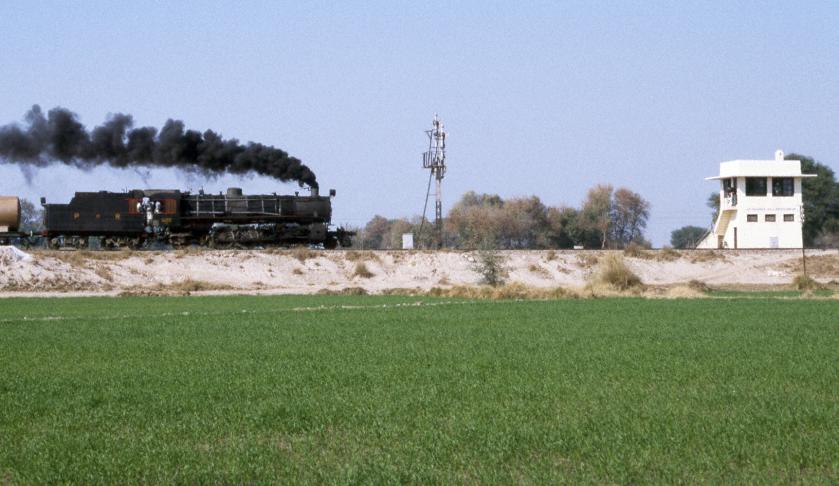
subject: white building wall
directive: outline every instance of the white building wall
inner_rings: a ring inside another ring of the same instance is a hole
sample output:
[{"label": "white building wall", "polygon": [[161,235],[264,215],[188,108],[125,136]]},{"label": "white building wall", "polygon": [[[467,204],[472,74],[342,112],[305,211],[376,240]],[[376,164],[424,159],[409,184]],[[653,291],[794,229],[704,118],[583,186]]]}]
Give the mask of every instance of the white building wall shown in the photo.
[{"label": "white building wall", "polygon": [[[738,182],[738,203],[736,219],[732,221],[732,226],[738,228],[737,248],[799,248],[803,245],[802,235],[801,212],[801,178],[794,179],[794,195],[790,197],[772,196],[772,178],[768,178],[768,196],[745,196],[745,177],[739,177]],[[729,242],[729,248],[733,248],[733,230],[728,230],[732,235],[726,234],[726,242]],[[792,215],[793,221],[789,222],[784,220],[785,215]],[[774,215],[775,222],[766,221],[768,215]],[[748,221],[749,215],[756,216],[757,221]]]},{"label": "white building wall", "polygon": [[[803,245],[801,216],[802,212],[802,177],[799,161],[783,161],[783,155],[781,151],[774,161],[733,161],[720,163],[720,191],[721,211],[713,230],[698,246],[698,248],[719,248],[719,233],[724,227],[723,248],[799,248]],[[773,177],[793,178],[794,188],[792,196],[772,196]],[[746,181],[747,177],[758,177],[767,179],[767,194],[763,196],[746,196]],[[737,178],[737,200],[735,205],[723,195],[723,178]],[[767,221],[767,216],[774,216],[774,221]],[[757,221],[749,221],[750,216]],[[788,222],[785,217],[793,219]]]}]

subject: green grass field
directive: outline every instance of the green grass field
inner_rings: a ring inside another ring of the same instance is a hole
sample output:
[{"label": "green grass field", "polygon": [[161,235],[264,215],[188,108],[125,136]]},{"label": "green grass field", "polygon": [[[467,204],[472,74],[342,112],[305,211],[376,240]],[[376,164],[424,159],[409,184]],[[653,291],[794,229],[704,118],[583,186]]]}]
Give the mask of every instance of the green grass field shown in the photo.
[{"label": "green grass field", "polygon": [[330,483],[717,482],[839,482],[839,302],[748,298],[681,300],[614,299],[511,302],[395,297],[319,297],[246,297],[14,299],[0,301],[0,483],[159,483],[326,482]]}]

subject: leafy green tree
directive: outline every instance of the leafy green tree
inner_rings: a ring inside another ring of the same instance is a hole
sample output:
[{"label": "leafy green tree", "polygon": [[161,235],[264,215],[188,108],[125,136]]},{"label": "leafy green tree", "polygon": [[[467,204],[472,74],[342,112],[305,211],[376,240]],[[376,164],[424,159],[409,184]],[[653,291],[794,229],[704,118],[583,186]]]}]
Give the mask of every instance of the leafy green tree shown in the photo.
[{"label": "leafy green tree", "polygon": [[578,239],[579,233],[577,222],[578,212],[575,208],[569,207],[548,207],[546,213],[546,218],[548,229],[549,247],[556,248],[572,248]]},{"label": "leafy green tree", "polygon": [[475,248],[490,241],[494,247],[499,246],[497,242],[502,232],[502,227],[504,223],[504,215],[503,211],[504,201],[500,196],[492,194],[480,194],[470,191],[463,195],[460,199],[449,211],[446,223],[446,229],[456,247],[463,248]]},{"label": "leafy green tree", "polygon": [[368,249],[382,249],[386,246],[390,237],[391,221],[381,215],[375,215],[365,226],[358,236],[358,241],[356,247]]},{"label": "leafy green tree", "polygon": [[671,232],[671,246],[676,249],[690,249],[695,248],[708,231],[707,229],[696,226],[685,226]]},{"label": "leafy green tree", "polygon": [[792,153],[787,155],[786,159],[801,161],[802,174],[817,174],[816,178],[803,178],[802,183],[802,191],[805,219],[803,227],[804,246],[812,246],[822,242],[836,240],[830,236],[839,233],[839,212],[836,207],[839,203],[839,185],[836,181],[834,171],[829,167],[808,156]]},{"label": "leafy green tree", "polygon": [[507,275],[506,258],[493,247],[492,242],[482,242],[479,246],[477,258],[472,267],[473,271],[481,275],[481,283],[495,287],[504,284]]},{"label": "leafy green tree", "polygon": [[712,210],[712,224],[716,222],[720,212],[720,192],[716,191],[710,194],[705,204]]},{"label": "leafy green tree", "polygon": [[408,233],[414,233],[413,224],[405,218],[390,220],[390,225],[388,239],[383,245],[384,249],[402,249],[402,235]]}]

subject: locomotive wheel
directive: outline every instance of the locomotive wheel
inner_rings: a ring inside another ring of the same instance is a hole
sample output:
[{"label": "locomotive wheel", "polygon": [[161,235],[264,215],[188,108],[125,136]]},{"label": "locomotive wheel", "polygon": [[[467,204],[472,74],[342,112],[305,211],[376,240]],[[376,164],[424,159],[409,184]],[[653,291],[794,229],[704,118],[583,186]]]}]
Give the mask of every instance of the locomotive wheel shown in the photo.
[{"label": "locomotive wheel", "polygon": [[324,248],[328,250],[332,250],[337,248],[339,242],[338,242],[337,238],[334,238],[330,237],[325,240],[323,244],[324,244]]}]

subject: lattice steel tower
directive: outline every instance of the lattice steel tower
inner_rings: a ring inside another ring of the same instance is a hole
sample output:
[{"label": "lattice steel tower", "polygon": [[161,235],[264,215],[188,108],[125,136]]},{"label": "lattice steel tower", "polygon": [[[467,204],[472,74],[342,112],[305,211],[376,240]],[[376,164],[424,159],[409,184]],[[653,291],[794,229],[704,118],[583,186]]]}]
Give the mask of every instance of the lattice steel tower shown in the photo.
[{"label": "lattice steel tower", "polygon": [[445,153],[446,141],[446,133],[444,130],[444,125],[436,113],[432,123],[432,129],[425,131],[429,139],[429,150],[423,154],[423,168],[431,170],[431,177],[435,178],[436,182],[435,203],[435,223],[434,246],[441,249],[443,242],[443,227],[441,193],[441,184],[446,171],[446,157]]}]

